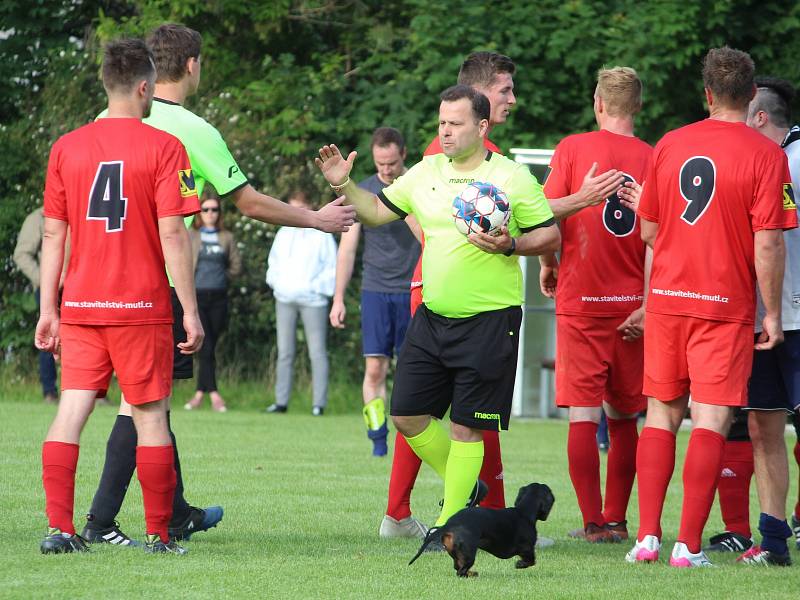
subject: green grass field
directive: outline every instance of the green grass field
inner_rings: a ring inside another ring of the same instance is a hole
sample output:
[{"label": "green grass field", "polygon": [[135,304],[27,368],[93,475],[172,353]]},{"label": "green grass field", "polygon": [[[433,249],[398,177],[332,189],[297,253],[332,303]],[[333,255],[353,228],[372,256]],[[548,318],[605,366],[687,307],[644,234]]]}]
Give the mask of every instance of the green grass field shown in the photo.
[{"label": "green grass field", "polygon": [[[786,571],[762,570],[735,564],[733,555],[714,556],[717,569],[675,571],[663,562],[676,536],[680,480],[676,474],[669,492],[664,523],[666,554],[658,565],[627,565],[622,558],[628,545],[593,546],[566,538],[566,532],[579,524],[578,510],[566,471],[566,422],[517,421],[503,438],[507,495],[512,501],[519,486],[534,481],[547,482],[557,498],[549,520],[540,524],[539,533],[556,538],[556,546],[539,551],[536,567],[515,571],[513,564],[480,552],[475,567],[480,577],[458,580],[446,555],[425,555],[411,567],[406,564],[417,548],[415,540],[380,541],[376,533],[384,510],[390,460],[371,458],[360,417],[352,413],[313,418],[304,411],[285,415],[264,415],[248,409],[217,415],[208,410],[190,413],[176,409],[173,420],[183,461],[188,501],[198,505],[223,503],[226,515],[220,526],[187,542],[188,556],[152,556],[135,549],[100,547],[85,555],[41,556],[38,546],[46,526],[40,471],[40,445],[55,408],[39,404],[34,390],[14,397],[4,385],[0,431],[0,522],[5,556],[0,574],[0,597],[113,597],[414,598],[632,598],[798,598],[796,567]],[[84,433],[76,487],[76,525],[80,528],[99,477],[107,435],[115,415],[114,407],[98,407]],[[433,473],[424,466],[411,503],[416,515],[428,524],[435,518],[442,485]],[[139,482],[133,482],[119,520],[124,530],[135,537],[144,530]],[[718,531],[721,523],[716,506],[705,535]],[[635,494],[629,521],[637,523]],[[678,441],[682,450],[687,440],[685,432]]]}]

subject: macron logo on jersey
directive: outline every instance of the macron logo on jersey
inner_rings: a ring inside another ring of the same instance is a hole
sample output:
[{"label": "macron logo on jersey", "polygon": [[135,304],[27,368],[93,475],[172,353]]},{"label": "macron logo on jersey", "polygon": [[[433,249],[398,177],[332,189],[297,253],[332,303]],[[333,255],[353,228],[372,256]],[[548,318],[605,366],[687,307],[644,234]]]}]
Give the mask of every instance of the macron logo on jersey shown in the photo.
[{"label": "macron logo on jersey", "polygon": [[188,197],[196,194],[196,187],[194,177],[191,169],[185,169],[178,172],[181,196],[184,197]]}]

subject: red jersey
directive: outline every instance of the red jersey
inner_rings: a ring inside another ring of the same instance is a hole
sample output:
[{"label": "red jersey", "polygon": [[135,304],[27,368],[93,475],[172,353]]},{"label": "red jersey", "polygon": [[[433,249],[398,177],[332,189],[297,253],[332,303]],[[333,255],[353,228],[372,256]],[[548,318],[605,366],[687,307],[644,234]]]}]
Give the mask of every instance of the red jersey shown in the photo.
[{"label": "red jersey", "polygon": [[640,217],[659,224],[654,250],[654,257],[647,308],[648,312],[689,316],[713,320],[753,323],[755,310],[754,232],[767,229],[789,229],[797,227],[797,217],[786,156],[779,145],[740,122],[735,123],[707,119],[667,133],[656,146],[651,171],[646,180],[639,208]]},{"label": "red jersey", "polygon": [[[560,226],[562,239],[561,261],[556,290],[556,314],[602,317],[626,316],[643,304],[645,246],[641,239],[638,220],[635,213],[621,204],[615,193],[598,205],[587,207],[561,220]],[[551,170],[544,185],[544,193],[549,199],[561,198],[577,192],[593,163],[597,163],[597,174],[613,169],[623,172],[626,179],[641,183],[647,173],[652,157],[652,147],[635,137],[620,135],[604,130],[567,136],[557,145],[550,166]]]},{"label": "red jersey", "polygon": [[63,291],[61,322],[69,324],[92,325],[128,325],[172,322],[171,300],[158,228],[158,218],[172,216],[188,216],[200,210],[188,157],[178,138],[131,118],[107,118],[91,123],[61,137],[52,148],[49,160],[44,200],[44,216],[69,222],[71,253]]},{"label": "red jersey", "polygon": [[[411,290],[422,287],[422,251],[424,251],[424,237],[421,241],[422,249],[413,274],[410,285]],[[431,142],[423,153],[423,156],[429,156],[439,154],[443,152],[438,134]],[[501,155],[503,154],[499,148],[492,142],[488,138],[484,138],[484,148]]]}]

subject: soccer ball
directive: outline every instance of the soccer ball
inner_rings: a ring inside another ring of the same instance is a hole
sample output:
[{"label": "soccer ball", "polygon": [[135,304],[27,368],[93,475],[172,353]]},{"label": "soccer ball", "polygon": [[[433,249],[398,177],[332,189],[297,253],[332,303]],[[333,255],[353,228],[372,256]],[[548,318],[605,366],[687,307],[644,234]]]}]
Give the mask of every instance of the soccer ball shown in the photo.
[{"label": "soccer ball", "polygon": [[453,201],[452,208],[452,215],[456,228],[464,235],[477,232],[499,235],[500,228],[508,224],[511,213],[511,207],[508,199],[502,191],[491,183],[473,182],[466,187]]}]

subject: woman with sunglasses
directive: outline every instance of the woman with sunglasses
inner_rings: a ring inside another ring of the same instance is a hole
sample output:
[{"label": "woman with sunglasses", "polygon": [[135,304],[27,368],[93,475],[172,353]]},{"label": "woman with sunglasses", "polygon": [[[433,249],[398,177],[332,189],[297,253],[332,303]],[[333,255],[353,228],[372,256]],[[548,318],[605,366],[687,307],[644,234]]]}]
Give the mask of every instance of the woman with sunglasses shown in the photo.
[{"label": "woman with sunglasses", "polygon": [[200,408],[205,392],[210,395],[212,409],[217,412],[226,412],[226,405],[217,388],[215,348],[217,341],[227,327],[228,313],[228,287],[230,280],[241,272],[241,258],[232,233],[224,229],[220,200],[214,195],[204,192],[201,207],[201,212],[194,217],[193,228],[189,231],[192,244],[196,289],[199,313],[206,336],[203,346],[198,353],[199,363],[196,394],[185,404],[186,411]]}]

